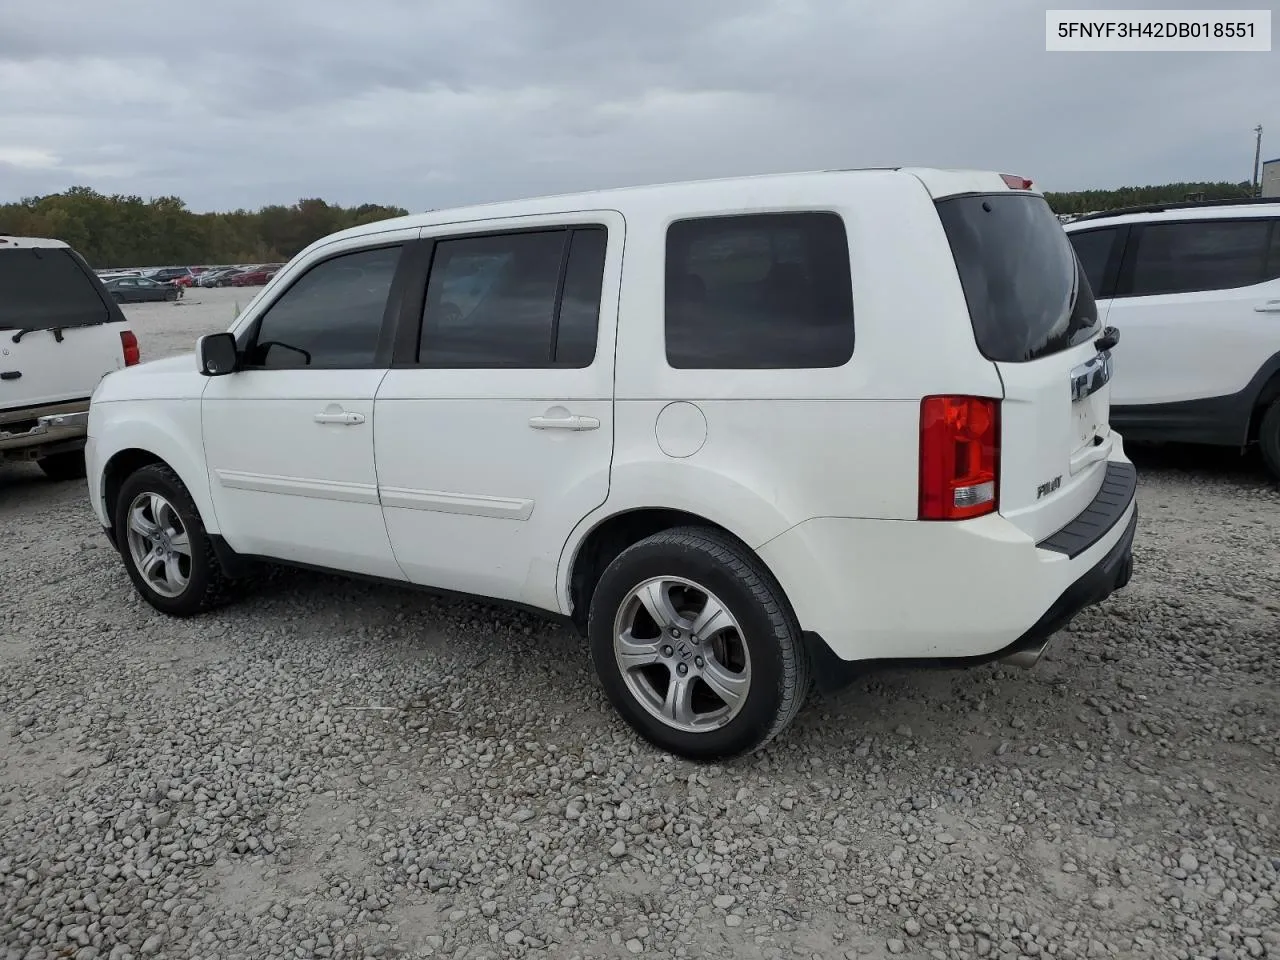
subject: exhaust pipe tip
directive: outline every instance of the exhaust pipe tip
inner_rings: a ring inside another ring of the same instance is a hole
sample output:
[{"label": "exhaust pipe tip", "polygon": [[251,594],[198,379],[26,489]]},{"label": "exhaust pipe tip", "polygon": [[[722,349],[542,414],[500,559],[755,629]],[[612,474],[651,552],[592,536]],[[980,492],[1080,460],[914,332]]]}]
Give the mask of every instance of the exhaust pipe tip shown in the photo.
[{"label": "exhaust pipe tip", "polygon": [[1036,646],[1014,652],[1000,659],[1000,663],[1027,669],[1035,666],[1039,661],[1048,645],[1048,639],[1041,642]]}]

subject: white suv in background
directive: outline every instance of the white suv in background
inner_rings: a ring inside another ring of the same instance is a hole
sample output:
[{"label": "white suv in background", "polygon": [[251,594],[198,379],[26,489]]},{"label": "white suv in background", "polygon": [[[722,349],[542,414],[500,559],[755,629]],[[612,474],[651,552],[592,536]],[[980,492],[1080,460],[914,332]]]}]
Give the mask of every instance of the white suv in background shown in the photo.
[{"label": "white suv in background", "polygon": [[85,476],[84,450],[90,397],[103,375],[139,362],[139,346],[120,309],[81,256],[60,240],[2,235],[0,239],[0,460],[34,461],[51,479],[66,480]]},{"label": "white suv in background", "polygon": [[1128,583],[1136,518],[1135,472],[1108,421],[1111,332],[1099,324],[1092,296],[1060,223],[1023,178],[981,172],[902,169],[811,173],[636,188],[433,212],[356,227],[313,243],[268,283],[227,332],[200,338],[196,352],[107,377],[91,404],[89,453],[91,502],[141,595],[160,611],[185,616],[209,607],[260,558],[513,602],[562,616],[584,633],[605,692],[630,725],[656,745],[692,758],[726,757],[761,746],[790,722],[815,680],[834,683],[852,663],[888,659],[1034,662],[1048,637],[1080,610]]},{"label": "white suv in background", "polygon": [[1111,422],[1132,440],[1192,442],[1244,448],[1256,442],[1271,473],[1280,480],[1280,199],[1170,203],[1089,215],[1065,226],[1091,283],[1104,322],[1121,330],[1125,344],[1117,353]]}]

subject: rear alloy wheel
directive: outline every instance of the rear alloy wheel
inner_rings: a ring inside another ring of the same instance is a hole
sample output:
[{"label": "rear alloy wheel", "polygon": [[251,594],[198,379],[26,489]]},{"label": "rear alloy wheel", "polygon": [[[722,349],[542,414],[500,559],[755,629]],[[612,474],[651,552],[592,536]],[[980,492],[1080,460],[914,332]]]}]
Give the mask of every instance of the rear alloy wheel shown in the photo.
[{"label": "rear alloy wheel", "polygon": [[114,527],[116,540],[135,588],[150,605],[169,615],[187,616],[206,610],[223,601],[232,583],[223,572],[190,494],[175,473],[165,465],[153,464],[139,469],[124,481],[117,500]]},{"label": "rear alloy wheel", "polygon": [[720,599],[694,582],[678,577],[660,577],[646,580],[629,592],[614,621],[614,658],[631,695],[652,716],[674,729],[691,733],[718,730],[733,720],[745,703],[751,683],[751,657],[740,625]]},{"label": "rear alloy wheel", "polygon": [[1264,462],[1273,479],[1280,482],[1280,399],[1273,401],[1263,417],[1259,427],[1258,441]]},{"label": "rear alloy wheel", "polygon": [[51,455],[38,459],[36,463],[49,479],[57,481],[64,481],[84,478],[87,473],[83,450],[76,450]]},{"label": "rear alloy wheel", "polygon": [[622,552],[603,573],[591,601],[588,630],[595,667],[612,704],[639,734],[662,749],[695,760],[716,760],[751,752],[766,744],[792,721],[809,690],[809,666],[798,626],[778,584],[748,548],[716,530],[688,527],[657,533]]}]

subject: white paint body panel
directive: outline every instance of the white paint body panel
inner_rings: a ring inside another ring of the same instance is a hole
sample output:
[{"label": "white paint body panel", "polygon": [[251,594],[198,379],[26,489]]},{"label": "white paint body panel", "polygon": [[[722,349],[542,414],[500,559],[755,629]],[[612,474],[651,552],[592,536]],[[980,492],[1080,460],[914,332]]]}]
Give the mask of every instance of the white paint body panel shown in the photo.
[{"label": "white paint body panel", "polygon": [[[610,227],[596,358],[587,369],[438,369],[247,371],[205,380],[190,366],[110,377],[95,408],[91,487],[114,452],[135,445],[176,457],[207,522],[236,550],[520,602],[571,614],[573,560],[590,532],[609,517],[642,508],[679,509],[724,527],[756,551],[781,582],[805,629],[819,632],[845,660],[883,656],[966,656],[996,650],[1025,631],[1124,534],[1125,522],[1075,560],[1035,548],[1035,542],[1079,513],[1096,492],[1106,460],[1125,461],[1118,435],[1078,479],[1038,505],[1032,502],[1046,466],[1069,463],[1070,370],[1093,346],[1003,372],[978,353],[958,276],[933,201],[952,192],[1007,190],[997,173],[887,170],[764,177],[630,189],[423,214],[342,232],[310,246],[268,284],[232,325],[243,332],[299,272],[318,257],[391,239],[595,221]],[[663,326],[666,228],[676,218],[811,209],[833,210],[843,218],[849,239],[856,334],[853,358],[842,367],[804,370],[684,370],[666,365]],[[957,523],[917,523],[920,401],[930,393],[1000,397],[1013,406],[1001,466],[1011,513]],[[534,430],[531,419],[567,415],[599,421],[590,430]],[[312,417],[331,408],[362,415],[358,425],[320,425]]]},{"label": "white paint body panel", "polygon": [[[383,521],[374,462],[374,395],[385,373],[379,370],[246,370],[231,376],[210,378],[201,402],[205,454],[213,505],[226,541],[237,552],[335,568],[363,574],[402,579]],[[363,424],[316,423],[315,415],[333,408],[364,416]]]}]

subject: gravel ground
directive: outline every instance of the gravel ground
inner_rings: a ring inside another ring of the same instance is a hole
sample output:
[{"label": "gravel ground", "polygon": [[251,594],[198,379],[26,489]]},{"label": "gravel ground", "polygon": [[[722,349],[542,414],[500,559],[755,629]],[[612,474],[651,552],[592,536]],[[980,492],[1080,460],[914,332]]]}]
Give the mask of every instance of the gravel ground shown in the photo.
[{"label": "gravel ground", "polygon": [[[496,608],[291,571],[268,578],[237,605],[193,621],[168,620],[140,603],[88,510],[82,483],[50,483],[32,466],[0,468],[0,958],[519,957],[1109,957],[1280,958],[1280,667],[1280,498],[1251,459],[1176,450],[1140,459],[1142,518],[1132,587],[1079,617],[1035,670],[879,671],[808,709],[770,750],[741,763],[701,768],[643,747],[610,711],[590,672],[585,644],[557,626]],[[196,334],[227,327],[242,291],[210,291],[183,304],[129,308],[147,358],[187,348]]]}]

